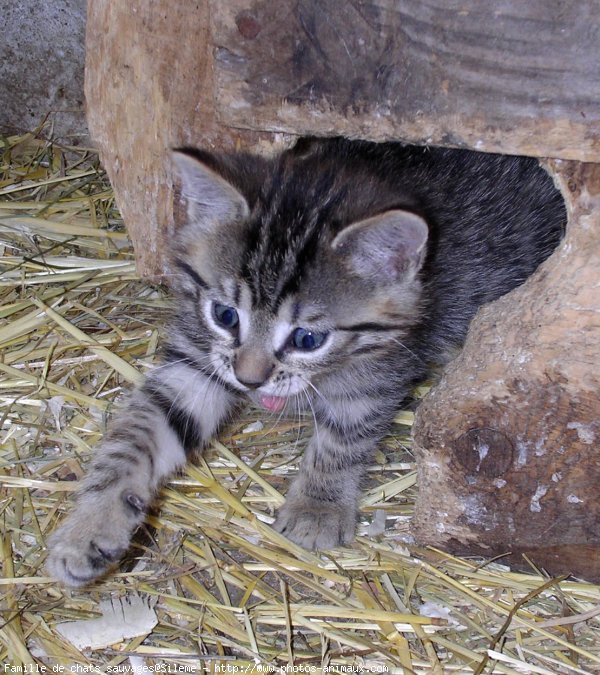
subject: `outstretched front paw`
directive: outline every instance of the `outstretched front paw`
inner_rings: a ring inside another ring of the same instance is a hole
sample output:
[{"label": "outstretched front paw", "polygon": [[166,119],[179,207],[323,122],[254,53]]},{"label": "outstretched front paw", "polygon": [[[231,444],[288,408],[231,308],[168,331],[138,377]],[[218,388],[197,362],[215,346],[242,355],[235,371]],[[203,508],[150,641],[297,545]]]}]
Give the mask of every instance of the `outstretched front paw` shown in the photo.
[{"label": "outstretched front paw", "polygon": [[143,519],[145,511],[137,494],[125,494],[117,503],[105,504],[88,504],[76,509],[50,538],[48,542],[49,554],[46,565],[50,574],[65,585],[75,587],[85,586],[103,575],[120,560],[128,548],[132,534]]},{"label": "outstretched front paw", "polygon": [[279,512],[273,527],[279,532],[295,543],[309,550],[324,550],[351,543],[354,538],[356,526],[357,512],[353,505],[323,501],[303,496],[290,496]]}]

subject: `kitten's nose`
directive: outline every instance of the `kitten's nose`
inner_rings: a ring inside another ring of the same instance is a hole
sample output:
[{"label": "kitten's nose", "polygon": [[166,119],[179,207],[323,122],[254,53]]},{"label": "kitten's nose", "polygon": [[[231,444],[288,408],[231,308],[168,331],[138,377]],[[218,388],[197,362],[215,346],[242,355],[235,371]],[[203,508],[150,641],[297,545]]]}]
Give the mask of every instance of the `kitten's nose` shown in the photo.
[{"label": "kitten's nose", "polygon": [[260,350],[247,347],[241,347],[237,354],[233,370],[238,381],[243,385],[251,389],[255,389],[262,385],[269,377],[273,371],[274,365],[271,357]]}]

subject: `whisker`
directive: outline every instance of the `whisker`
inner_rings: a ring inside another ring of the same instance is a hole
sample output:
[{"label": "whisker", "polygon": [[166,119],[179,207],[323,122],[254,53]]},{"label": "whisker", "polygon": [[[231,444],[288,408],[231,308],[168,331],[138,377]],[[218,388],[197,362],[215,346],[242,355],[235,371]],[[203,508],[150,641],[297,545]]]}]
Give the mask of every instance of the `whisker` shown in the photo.
[{"label": "whisker", "polygon": [[222,361],[221,362],[211,375],[208,376],[207,383],[208,385],[205,390],[205,395],[200,407],[203,407],[209,392],[210,387],[216,388],[217,386],[221,386],[219,382],[221,372],[225,372],[226,368],[226,364]]},{"label": "whisker", "polygon": [[421,363],[424,364],[426,363],[421,357],[409,348],[401,341],[398,338],[392,337],[390,335],[389,339],[400,346],[407,352]]},{"label": "whisker", "polygon": [[303,382],[305,382],[317,395],[325,405],[330,413],[333,414],[331,408],[331,404],[326,398],[312,382],[307,378],[300,376]]},{"label": "whisker", "polygon": [[174,361],[170,361],[157,366],[152,366],[148,372],[153,374],[165,369],[166,368],[186,362],[186,358],[184,358]]},{"label": "whisker", "polygon": [[300,404],[300,400],[298,396],[294,396],[295,410],[295,416],[297,419],[297,426],[298,428],[295,442],[294,443],[294,451],[296,451],[301,438],[303,426],[302,423],[302,410]]},{"label": "whisker", "polygon": [[307,400],[309,408],[312,414],[314,422],[314,432],[316,440],[318,446],[320,446],[319,432],[319,428],[311,398],[306,390],[301,391],[305,396]]}]

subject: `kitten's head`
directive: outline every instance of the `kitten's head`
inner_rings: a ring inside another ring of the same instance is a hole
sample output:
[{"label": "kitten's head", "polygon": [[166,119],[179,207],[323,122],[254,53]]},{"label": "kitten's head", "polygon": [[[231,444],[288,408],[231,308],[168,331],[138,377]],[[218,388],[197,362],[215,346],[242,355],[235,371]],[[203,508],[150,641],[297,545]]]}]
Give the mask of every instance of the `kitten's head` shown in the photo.
[{"label": "kitten's head", "polygon": [[376,179],[360,172],[356,175],[321,152],[305,154],[290,152],[271,162],[248,156],[215,157],[207,153],[173,153],[188,217],[172,245],[179,297],[176,341],[190,353],[195,352],[214,376],[235,390],[245,393],[271,411],[281,410],[290,397],[309,397],[334,373],[372,359],[386,358],[419,317],[421,286],[418,274],[424,259],[428,230],[420,216],[399,208],[377,209],[378,203],[391,203],[385,194],[378,201]]}]

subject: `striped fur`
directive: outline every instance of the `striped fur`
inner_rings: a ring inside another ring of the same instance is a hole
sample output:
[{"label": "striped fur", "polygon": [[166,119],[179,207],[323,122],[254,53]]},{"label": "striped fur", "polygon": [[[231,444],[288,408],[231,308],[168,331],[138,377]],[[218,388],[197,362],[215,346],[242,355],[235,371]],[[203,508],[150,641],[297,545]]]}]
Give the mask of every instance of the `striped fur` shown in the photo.
[{"label": "striped fur", "polygon": [[309,406],[315,418],[315,433],[306,451],[300,475],[292,485],[274,527],[307,548],[329,548],[353,540],[361,480],[375,448],[412,384],[461,342],[477,308],[520,284],[557,245],[565,223],[564,206],[550,179],[534,160],[387,144],[307,139],[270,162],[246,155],[218,156],[196,151],[174,155],[189,215],[172,246],[177,296],[162,363],[132,395],[100,447],[81,488],[75,508],[50,541],[49,570],[69,585],[84,585],[102,574],[122,556],[161,484],[205,444],[241,400],[248,397],[272,412]]}]

